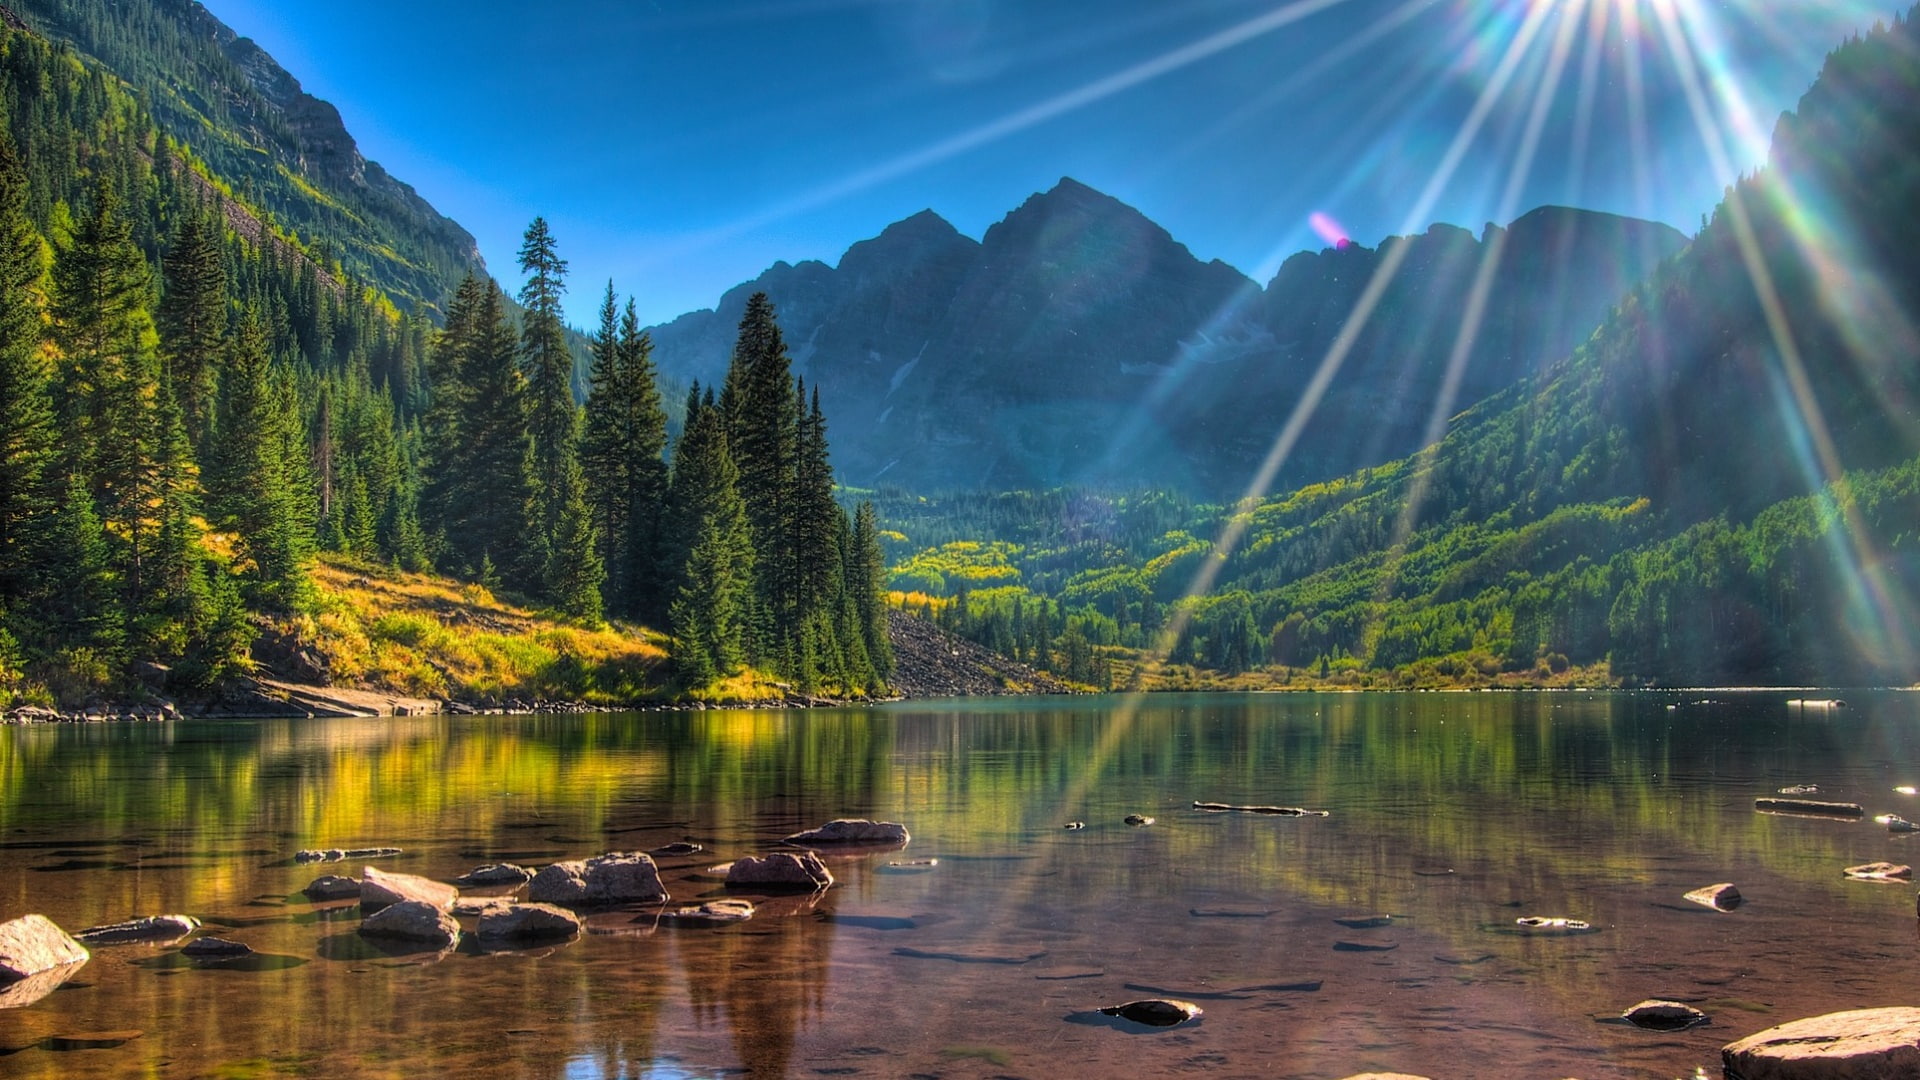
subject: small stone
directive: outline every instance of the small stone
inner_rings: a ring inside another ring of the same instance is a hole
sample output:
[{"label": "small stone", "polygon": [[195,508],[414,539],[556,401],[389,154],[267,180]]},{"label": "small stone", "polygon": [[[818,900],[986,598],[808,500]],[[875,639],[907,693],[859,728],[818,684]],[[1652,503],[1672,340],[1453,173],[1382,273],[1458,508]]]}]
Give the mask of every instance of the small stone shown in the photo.
[{"label": "small stone", "polygon": [[66,965],[84,962],[89,958],[88,950],[42,914],[29,914],[0,924],[0,984],[21,980],[38,973]]},{"label": "small stone", "polygon": [[700,853],[705,850],[701,844],[690,842],[674,842],[662,846],[653,850],[652,854],[656,856],[675,857],[688,856]]},{"label": "small stone", "polygon": [[580,933],[583,925],[579,917],[564,909],[546,904],[527,903],[515,905],[481,916],[476,932],[482,939],[523,939],[567,937]]},{"label": "small stone", "polygon": [[196,959],[232,959],[252,955],[255,951],[247,944],[214,936],[195,939],[180,950],[181,954]]},{"label": "small stone", "polygon": [[831,887],[834,879],[818,856],[809,851],[799,853],[775,852],[761,858],[747,857],[735,861],[728,869],[725,884],[729,887],[817,890]]},{"label": "small stone", "polygon": [[903,874],[928,873],[938,867],[940,861],[936,858],[917,859],[888,861],[880,870],[888,873]]},{"label": "small stone", "polygon": [[450,909],[458,894],[455,888],[444,883],[413,875],[385,873],[370,867],[364,867],[360,884],[360,901],[362,908],[370,911],[406,901],[422,902],[442,911]]},{"label": "small stone", "polygon": [[1540,934],[1577,934],[1595,932],[1590,923],[1581,920],[1558,917],[1521,917],[1516,920],[1516,925],[1524,931]]},{"label": "small stone", "polygon": [[361,883],[357,880],[336,875],[324,875],[311,881],[302,891],[308,898],[318,901],[358,898],[361,891]]},{"label": "small stone", "polygon": [[1887,1007],[1839,1012],[1798,1020],[1762,1031],[1722,1048],[1723,1068],[1727,1076],[1751,1080],[1808,1080],[1814,1078],[1841,1080],[1907,1080],[1920,1075],[1920,1007]]},{"label": "small stone", "polygon": [[1910,866],[1883,862],[1875,862],[1846,868],[1842,872],[1850,879],[1882,882],[1903,881],[1911,878],[1912,871]]},{"label": "small stone", "polygon": [[1107,1015],[1120,1017],[1136,1023],[1160,1027],[1170,1027],[1196,1019],[1204,1014],[1201,1008],[1189,1002],[1172,999],[1145,999],[1102,1008],[1097,1011]]},{"label": "small stone", "polygon": [[1142,827],[1154,825],[1156,819],[1154,817],[1137,814],[1132,814],[1125,817],[1124,822],[1130,826]]},{"label": "small stone", "polygon": [[474,869],[456,879],[454,884],[463,888],[525,884],[533,878],[533,872],[514,864],[488,864]]},{"label": "small stone", "polygon": [[1700,888],[1686,893],[1683,898],[1688,901],[1723,911],[1728,911],[1739,906],[1743,899],[1737,888],[1732,883],[1719,883]]},{"label": "small stone", "polygon": [[185,915],[157,915],[142,917],[131,921],[88,928],[74,935],[77,940],[91,944],[111,944],[137,942],[167,942],[183,937],[202,925],[198,919]]},{"label": "small stone", "polygon": [[1064,830],[1073,831],[1085,829],[1087,824],[1083,821],[1072,821],[1067,823],[1063,827]]},{"label": "small stone", "polygon": [[446,910],[433,903],[419,900],[403,900],[385,906],[364,919],[358,929],[362,936],[398,939],[421,942],[437,948],[449,947],[458,939],[459,925]]},{"label": "small stone", "polygon": [[801,846],[845,844],[907,844],[911,838],[905,826],[890,822],[877,822],[864,819],[835,819],[818,828],[791,835],[785,838],[784,843]]},{"label": "small stone", "polygon": [[1665,1000],[1651,999],[1639,1002],[1622,1013],[1622,1018],[1639,1027],[1650,1030],[1669,1031],[1683,1030],[1707,1022],[1708,1016],[1699,1010],[1683,1003]]},{"label": "small stone", "polygon": [[687,906],[663,912],[660,917],[663,922],[685,926],[712,926],[727,925],[745,921],[751,918],[755,911],[754,905],[748,901],[733,899],[721,899],[703,903],[697,906]]}]

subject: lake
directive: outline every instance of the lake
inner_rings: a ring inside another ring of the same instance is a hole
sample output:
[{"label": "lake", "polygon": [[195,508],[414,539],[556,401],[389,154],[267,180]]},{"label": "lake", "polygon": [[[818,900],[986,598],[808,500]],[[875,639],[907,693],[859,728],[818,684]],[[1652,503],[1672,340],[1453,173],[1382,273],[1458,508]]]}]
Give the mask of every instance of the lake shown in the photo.
[{"label": "lake", "polygon": [[[1373,1069],[1480,1078],[1717,1078],[1719,1046],[1765,1027],[1833,1009],[1920,1003],[1914,887],[1845,880],[1843,866],[1920,856],[1920,840],[1873,823],[1757,814],[1753,799],[1807,783],[1829,798],[1920,819],[1920,799],[1894,791],[1920,780],[1920,694],[1849,692],[1846,710],[1793,709],[1789,692],[1663,694],[1263,694],[909,702],[870,709],[38,726],[0,729],[0,920],[40,911],[71,931],[142,914],[186,912],[262,954],[238,965],[196,967],[167,945],[101,946],[72,980],[38,1003],[0,1011],[0,1075],[11,1077],[473,1076],[530,1078],[1187,1076],[1337,1078]],[[300,848],[399,846],[405,853],[366,864],[445,880],[497,859],[530,865],[692,839],[709,850],[660,863],[675,903],[723,893],[712,866],[838,816],[898,820],[914,833],[906,850],[828,857],[838,885],[820,896],[771,898],[749,922],[722,929],[670,929],[644,907],[595,913],[581,939],[532,951],[387,954],[356,936],[357,907],[309,903],[298,890],[329,867],[293,863]],[[1204,1018],[1155,1030],[1109,1021],[1091,1009],[1156,995],[1195,1001]],[[1646,1032],[1613,1019],[1647,997],[1674,997],[1708,1012],[1711,1023],[1678,1033]],[[1325,819],[1198,813],[1193,801],[1324,808]],[[1515,926],[1524,915],[1585,919],[1596,933],[1532,937]],[[1747,901],[1728,913],[1685,902],[1687,890],[1733,881]],[[1334,920],[1381,914],[1390,925],[1356,929]]]}]

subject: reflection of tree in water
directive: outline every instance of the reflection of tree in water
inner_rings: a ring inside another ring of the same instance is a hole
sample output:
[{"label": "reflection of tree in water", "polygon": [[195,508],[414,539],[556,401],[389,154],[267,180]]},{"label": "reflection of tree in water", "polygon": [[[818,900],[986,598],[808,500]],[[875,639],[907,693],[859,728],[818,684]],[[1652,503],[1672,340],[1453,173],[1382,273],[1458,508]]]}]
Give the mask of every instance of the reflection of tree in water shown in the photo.
[{"label": "reflection of tree in water", "polygon": [[831,924],[800,915],[780,918],[806,902],[782,897],[767,902],[770,910],[757,915],[744,929],[678,935],[676,940],[694,1014],[703,1027],[721,1018],[730,1026],[739,1060],[755,1078],[787,1076],[797,1033],[804,1018],[818,1015],[824,1010],[833,932]]}]

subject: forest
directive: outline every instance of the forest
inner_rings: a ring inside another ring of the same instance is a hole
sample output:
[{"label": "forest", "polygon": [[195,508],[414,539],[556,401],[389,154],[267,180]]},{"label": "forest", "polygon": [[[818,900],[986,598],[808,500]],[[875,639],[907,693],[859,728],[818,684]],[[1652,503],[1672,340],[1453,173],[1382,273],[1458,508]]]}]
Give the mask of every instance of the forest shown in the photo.
[{"label": "forest", "polygon": [[876,518],[869,506],[847,513],[836,500],[821,403],[796,379],[771,305],[753,305],[724,385],[690,395],[683,433],[673,449],[649,341],[608,283],[583,406],[561,307],[568,267],[543,219],[526,230],[516,306],[491,279],[468,272],[446,303],[443,327],[423,304],[404,315],[390,296],[241,195],[188,146],[164,132],[139,94],[66,44],[0,28],[0,441],[0,699],[73,704],[146,692],[199,695],[250,669],[249,650],[262,628],[289,615],[325,616],[310,572],[319,553],[373,567],[440,571],[514,595],[577,625],[665,629],[677,688],[694,689],[749,667],[813,692],[877,693],[891,665],[878,589],[882,570]]}]

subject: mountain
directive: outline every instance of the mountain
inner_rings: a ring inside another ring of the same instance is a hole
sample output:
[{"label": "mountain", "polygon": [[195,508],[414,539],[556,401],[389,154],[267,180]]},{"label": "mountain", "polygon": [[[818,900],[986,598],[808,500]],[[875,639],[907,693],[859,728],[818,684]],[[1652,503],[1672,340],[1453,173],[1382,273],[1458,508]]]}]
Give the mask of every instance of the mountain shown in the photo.
[{"label": "mountain", "polygon": [[651,329],[663,371],[708,382],[724,371],[736,324],[752,292],[768,292],[787,332],[797,371],[818,387],[834,418],[836,465],[852,485],[892,484],[915,490],[1164,486],[1224,496],[1243,486],[1392,245],[1404,245],[1401,268],[1295,457],[1286,478],[1300,483],[1409,453],[1423,445],[1467,294],[1483,261],[1498,249],[1483,329],[1468,353],[1452,413],[1572,350],[1651,267],[1680,249],[1686,238],[1666,225],[1549,206],[1479,236],[1445,224],[1371,249],[1351,245],[1289,258],[1265,289],[1221,261],[1203,263],[1139,211],[1069,178],[1032,197],[973,242],[931,211],[923,211],[850,248],[837,266],[781,263],[724,295],[716,306]]},{"label": "mountain", "polygon": [[11,23],[59,41],[95,58],[134,88],[160,128],[247,202],[270,214],[274,224],[324,261],[337,261],[348,275],[381,289],[401,305],[435,311],[469,270],[485,271],[474,238],[375,162],[366,161],[335,107],[306,93],[299,82],[253,41],[238,35],[194,0],[149,0],[104,4],[91,0],[9,0]]}]

